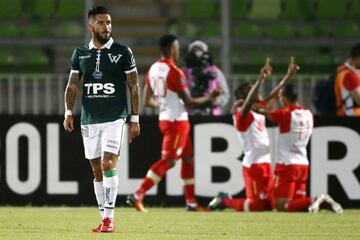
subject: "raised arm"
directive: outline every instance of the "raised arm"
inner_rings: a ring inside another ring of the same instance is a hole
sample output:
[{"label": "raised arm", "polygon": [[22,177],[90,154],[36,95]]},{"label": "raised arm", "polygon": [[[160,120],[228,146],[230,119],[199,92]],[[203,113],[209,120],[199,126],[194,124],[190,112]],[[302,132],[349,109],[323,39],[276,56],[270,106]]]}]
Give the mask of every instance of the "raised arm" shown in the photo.
[{"label": "raised arm", "polygon": [[130,98],[131,114],[129,128],[129,142],[131,143],[133,139],[139,135],[140,134],[139,117],[139,112],[140,94],[139,79],[137,71],[131,71],[133,72],[126,73],[126,80],[129,90],[130,94]]},{"label": "raised arm", "polygon": [[72,113],[74,105],[76,99],[76,95],[77,89],[80,84],[81,81],[79,72],[75,71],[71,71],[69,75],[68,82],[65,91],[64,95],[65,109],[64,121],[63,124],[65,131],[70,132],[74,131],[74,119],[72,115]]},{"label": "raised arm", "polygon": [[280,91],[292,77],[293,76],[294,76],[299,68],[295,63],[295,61],[294,57],[291,57],[290,60],[287,73],[280,82],[271,92],[265,99],[266,104],[267,103],[272,100],[278,97]]},{"label": "raised arm", "polygon": [[250,110],[252,105],[254,101],[255,96],[259,93],[260,88],[265,80],[270,76],[272,69],[270,65],[268,58],[265,65],[262,69],[261,68],[260,74],[258,79],[251,89],[246,98],[244,102],[241,110],[243,114],[243,116],[247,115]]}]

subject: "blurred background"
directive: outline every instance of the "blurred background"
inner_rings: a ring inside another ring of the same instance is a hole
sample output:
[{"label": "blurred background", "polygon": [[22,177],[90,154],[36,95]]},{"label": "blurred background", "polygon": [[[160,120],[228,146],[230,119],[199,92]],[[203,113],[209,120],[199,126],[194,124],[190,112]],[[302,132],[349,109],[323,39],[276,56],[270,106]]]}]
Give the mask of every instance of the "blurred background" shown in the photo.
[{"label": "blurred background", "polygon": [[[75,47],[88,43],[90,38],[87,32],[87,10],[94,5],[103,5],[109,8],[112,16],[114,39],[130,46],[135,55],[142,84],[147,70],[159,56],[157,44],[158,38],[165,33],[173,33],[179,37],[184,57],[188,43],[199,38],[207,43],[215,63],[220,66],[225,75],[231,92],[243,81],[253,81],[267,57],[271,57],[274,73],[264,90],[268,91],[285,74],[290,56],[294,56],[301,68],[294,81],[298,86],[301,103],[314,110],[311,99],[312,90],[316,81],[326,79],[328,75],[335,72],[337,66],[346,60],[350,47],[358,41],[360,36],[359,24],[360,0],[178,0],[1,0],[0,5],[0,92],[0,114],[64,114],[63,95],[69,71],[71,53]],[[153,113],[143,109],[144,115]],[[183,59],[178,65],[184,66]],[[228,102],[227,112],[231,101]]]}]

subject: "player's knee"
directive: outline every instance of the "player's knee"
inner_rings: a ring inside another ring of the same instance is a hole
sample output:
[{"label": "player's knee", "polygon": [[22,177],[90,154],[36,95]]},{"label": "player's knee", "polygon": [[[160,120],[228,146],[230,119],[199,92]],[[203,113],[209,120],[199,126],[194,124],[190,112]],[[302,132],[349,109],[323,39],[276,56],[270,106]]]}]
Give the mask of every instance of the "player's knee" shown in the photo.
[{"label": "player's knee", "polygon": [[117,155],[116,155],[112,153],[105,152],[103,156],[102,163],[102,171],[108,171],[113,169],[116,168]]},{"label": "player's knee", "polygon": [[175,166],[175,162],[177,162],[173,159],[166,159],[166,160],[170,167],[171,168]]}]

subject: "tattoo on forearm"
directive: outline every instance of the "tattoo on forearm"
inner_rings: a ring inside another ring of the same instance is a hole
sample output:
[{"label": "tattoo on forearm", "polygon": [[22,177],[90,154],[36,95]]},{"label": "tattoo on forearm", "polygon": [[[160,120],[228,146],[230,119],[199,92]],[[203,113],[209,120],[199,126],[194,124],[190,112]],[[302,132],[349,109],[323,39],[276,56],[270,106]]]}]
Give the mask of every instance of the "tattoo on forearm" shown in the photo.
[{"label": "tattoo on forearm", "polygon": [[140,92],[138,73],[135,70],[134,72],[128,73],[126,76],[126,78],[130,93],[131,109],[131,114],[134,115],[138,115],[139,113]]},{"label": "tattoo on forearm", "polygon": [[76,90],[80,82],[79,74],[77,73],[71,73],[71,76],[70,74],[68,82],[67,86],[65,90],[65,108],[71,110],[73,109],[74,104],[76,97]]}]

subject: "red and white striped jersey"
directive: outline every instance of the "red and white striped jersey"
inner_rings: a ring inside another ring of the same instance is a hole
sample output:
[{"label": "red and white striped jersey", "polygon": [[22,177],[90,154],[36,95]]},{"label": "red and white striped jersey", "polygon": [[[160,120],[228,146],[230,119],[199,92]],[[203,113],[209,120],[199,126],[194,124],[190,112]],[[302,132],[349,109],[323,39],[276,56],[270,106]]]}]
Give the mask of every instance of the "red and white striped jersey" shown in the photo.
[{"label": "red and white striped jersey", "polygon": [[308,165],[309,163],[307,156],[307,152],[306,148],[312,133],[314,123],[313,119],[313,115],[310,110],[305,109],[301,106],[294,106],[281,109],[275,109],[270,112],[270,117],[272,121],[278,123],[280,132],[279,136],[278,145],[278,155],[275,162],[287,165],[292,164]]},{"label": "red and white striped jersey", "polygon": [[177,92],[187,88],[185,77],[184,73],[178,68],[174,64],[173,60],[169,59],[160,59],[151,66],[146,76],[146,83],[152,90],[155,96],[159,102],[160,107],[159,114],[159,120],[166,120],[170,121],[181,120],[188,120],[188,114],[185,108],[184,102],[181,100],[177,94]]},{"label": "red and white striped jersey", "polygon": [[233,115],[233,120],[239,139],[243,142],[244,146],[244,158],[242,163],[245,167],[249,167],[255,163],[271,163],[269,145],[269,138],[265,123],[265,116],[261,114],[251,111],[244,117],[241,111],[236,111]]}]

